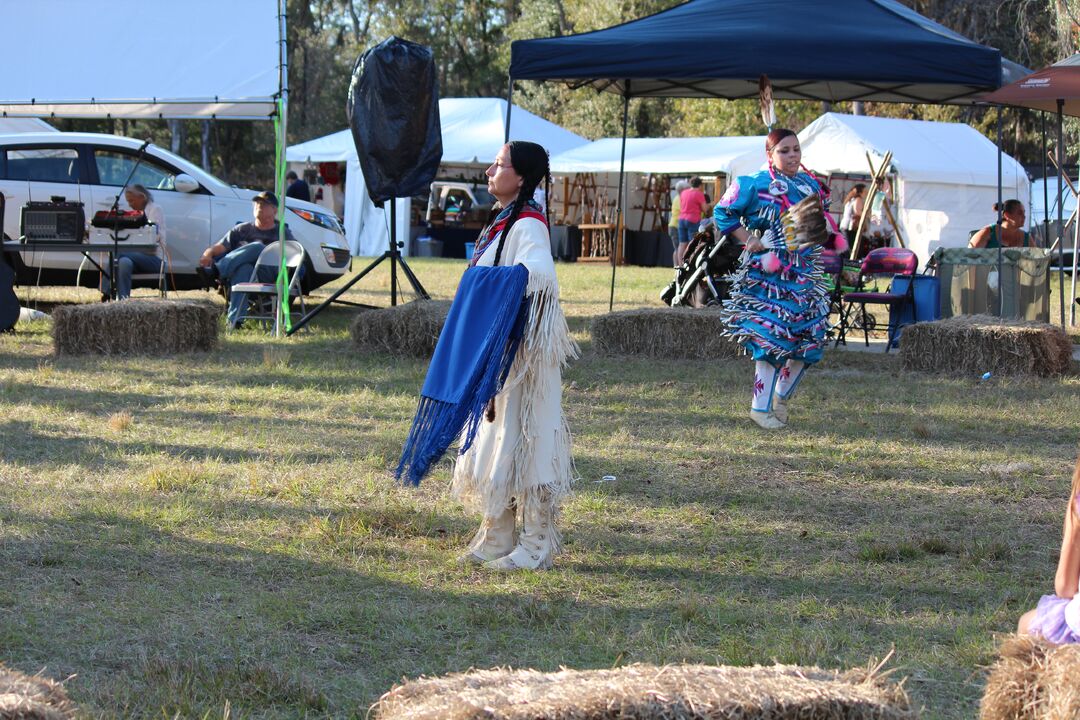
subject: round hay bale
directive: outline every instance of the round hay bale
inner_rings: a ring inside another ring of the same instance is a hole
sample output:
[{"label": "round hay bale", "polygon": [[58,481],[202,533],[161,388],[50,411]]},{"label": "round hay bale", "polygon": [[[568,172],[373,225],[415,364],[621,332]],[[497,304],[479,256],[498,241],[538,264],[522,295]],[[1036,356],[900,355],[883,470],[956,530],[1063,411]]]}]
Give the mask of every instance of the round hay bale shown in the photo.
[{"label": "round hay bale", "polygon": [[904,328],[901,339],[901,356],[904,369],[941,373],[964,374],[980,374],[989,371],[995,374],[1050,376],[1065,374],[1071,369],[1072,345],[1070,338],[1060,327],[1046,324],[1003,319],[985,315],[959,316],[932,322],[915,324]]},{"label": "round hay bale", "polygon": [[634,665],[615,669],[553,672],[499,669],[420,679],[396,686],[376,703],[374,709],[378,720],[618,720],[707,720],[768,718],[774,720],[814,718],[820,720],[910,720],[917,717],[902,687],[869,670],[838,672],[794,666],[748,667],[688,665],[662,666]]},{"label": "round hay bale", "polygon": [[450,301],[417,300],[402,305],[378,309],[368,309],[359,313],[350,326],[350,333],[354,347],[363,352],[378,352],[423,358],[432,356],[450,307]]},{"label": "round hay bale", "polygon": [[40,675],[29,676],[0,664],[0,720],[66,720],[75,716],[76,707],[69,699],[60,683]]},{"label": "round hay bale", "polygon": [[667,307],[639,309],[615,312],[595,317],[591,325],[592,340],[598,354],[606,356],[634,355],[658,358],[701,359],[731,358],[742,354],[742,348],[723,333],[727,330],[721,318],[719,308],[704,308]]},{"label": "round hay bale", "polygon": [[60,306],[54,310],[52,332],[55,352],[59,355],[99,354],[104,355],[162,355],[215,349],[218,337],[218,319],[224,307],[211,301],[188,300],[134,299],[116,302]]}]

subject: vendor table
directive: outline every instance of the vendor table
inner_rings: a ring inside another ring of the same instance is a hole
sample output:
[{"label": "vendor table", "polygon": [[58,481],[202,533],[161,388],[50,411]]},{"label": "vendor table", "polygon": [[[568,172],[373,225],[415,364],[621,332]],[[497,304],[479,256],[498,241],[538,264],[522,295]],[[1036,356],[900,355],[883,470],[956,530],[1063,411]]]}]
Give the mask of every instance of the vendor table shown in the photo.
[{"label": "vendor table", "polygon": [[[71,252],[81,253],[85,257],[100,271],[111,280],[116,261],[116,255],[123,251],[146,252],[154,252],[158,246],[156,242],[140,243],[123,242],[117,243],[37,242],[8,241],[3,243],[3,249],[4,253]],[[108,256],[109,272],[104,269],[90,254],[104,254]],[[114,299],[117,291],[117,283],[110,282]]]}]

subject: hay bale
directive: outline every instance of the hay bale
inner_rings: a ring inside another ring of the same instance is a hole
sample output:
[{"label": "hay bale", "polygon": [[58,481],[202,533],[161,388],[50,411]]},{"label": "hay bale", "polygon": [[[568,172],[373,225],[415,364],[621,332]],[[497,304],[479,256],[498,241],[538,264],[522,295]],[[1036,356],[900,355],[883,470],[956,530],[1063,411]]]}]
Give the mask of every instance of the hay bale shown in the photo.
[{"label": "hay bale", "polygon": [[106,355],[162,355],[215,349],[218,337],[218,319],[224,307],[211,301],[190,300],[134,299],[117,302],[62,306],[54,309],[52,330],[55,352],[59,355],[101,354]]},{"label": "hay bale", "polygon": [[669,666],[635,665],[614,669],[546,673],[530,670],[487,670],[412,681],[395,687],[378,701],[374,709],[379,720],[651,720],[750,720],[754,718],[839,720],[844,719],[907,720],[917,717],[902,687],[869,670],[856,670],[843,673],[795,666],[741,667],[691,665]]},{"label": "hay bale", "polygon": [[1080,682],[1076,681],[1080,670],[1080,645],[1055,646],[1042,639],[1026,635],[1011,635],[1003,641],[999,650],[999,658],[991,669],[980,707],[980,720],[1071,720],[1080,716]]},{"label": "hay bale", "polygon": [[901,355],[904,369],[957,374],[981,374],[989,370],[995,374],[1051,376],[1067,373],[1071,366],[1072,344],[1068,335],[1059,327],[1046,324],[1004,319],[984,315],[958,316],[933,322],[915,324],[904,328],[901,338]]},{"label": "hay bale", "polygon": [[450,305],[448,301],[418,300],[401,305],[378,309],[368,309],[359,313],[350,326],[350,333],[354,347],[363,352],[381,352],[397,355],[423,358],[432,356],[440,333],[445,322]]},{"label": "hay bale", "polygon": [[656,358],[699,359],[729,358],[742,354],[741,347],[724,334],[726,327],[721,319],[719,308],[704,308],[666,307],[639,309],[615,312],[595,317],[591,325],[592,340],[598,354],[607,356],[624,355],[637,355]]},{"label": "hay bale", "polygon": [[61,684],[41,675],[28,676],[20,672],[6,667],[0,662],[0,720],[65,720],[74,717],[76,709],[66,694]]}]

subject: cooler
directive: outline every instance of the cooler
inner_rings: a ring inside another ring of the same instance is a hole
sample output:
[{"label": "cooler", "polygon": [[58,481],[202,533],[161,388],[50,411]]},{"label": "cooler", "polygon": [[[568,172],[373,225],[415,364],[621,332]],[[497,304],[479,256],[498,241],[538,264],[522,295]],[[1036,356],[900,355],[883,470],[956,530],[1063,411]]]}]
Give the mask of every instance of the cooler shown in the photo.
[{"label": "cooler", "polygon": [[940,280],[934,275],[895,275],[889,288],[891,293],[906,293],[914,280],[914,308],[909,303],[890,307],[889,324],[889,331],[897,330],[895,337],[899,337],[899,330],[905,326],[917,322],[928,322],[940,319]]}]

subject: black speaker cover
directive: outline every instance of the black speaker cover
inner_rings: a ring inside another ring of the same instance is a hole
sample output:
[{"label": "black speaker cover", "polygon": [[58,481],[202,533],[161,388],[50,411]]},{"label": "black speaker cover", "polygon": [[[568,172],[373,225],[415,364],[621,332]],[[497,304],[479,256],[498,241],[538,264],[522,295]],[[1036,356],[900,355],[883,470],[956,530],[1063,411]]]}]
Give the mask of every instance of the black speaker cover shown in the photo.
[{"label": "black speaker cover", "polygon": [[437,76],[432,51],[427,47],[393,36],[361,54],[354,66],[346,109],[359,161],[371,199],[380,208],[387,199],[426,194],[440,164],[442,153]]}]

